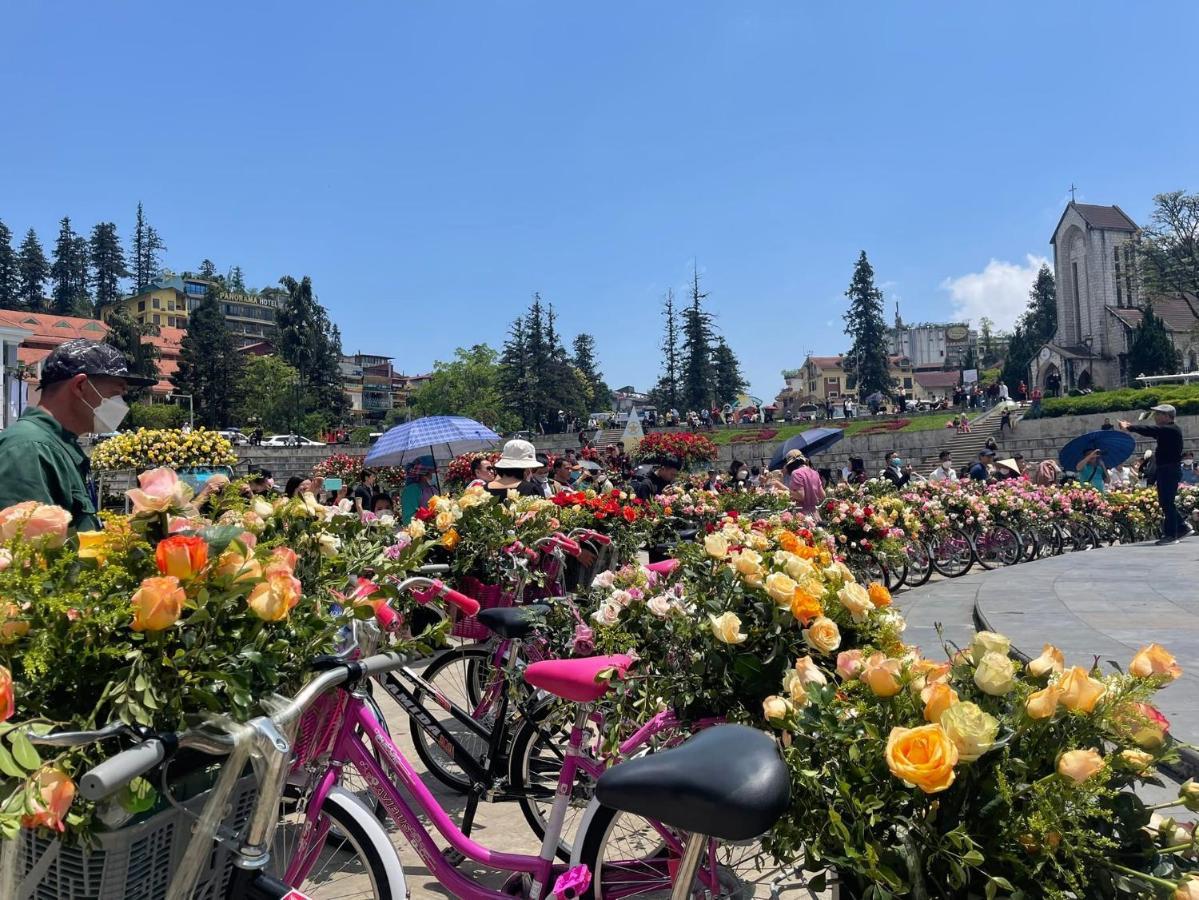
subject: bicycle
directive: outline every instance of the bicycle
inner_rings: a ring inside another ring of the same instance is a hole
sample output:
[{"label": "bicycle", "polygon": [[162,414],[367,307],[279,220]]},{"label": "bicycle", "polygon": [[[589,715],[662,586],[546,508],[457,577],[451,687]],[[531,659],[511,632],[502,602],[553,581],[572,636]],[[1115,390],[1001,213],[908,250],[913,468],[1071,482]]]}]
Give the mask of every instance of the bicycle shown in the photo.
[{"label": "bicycle", "polygon": [[927,542],[933,568],[940,574],[949,578],[961,577],[969,572],[975,561],[974,547],[969,537],[961,528],[950,526],[936,532]]},{"label": "bicycle", "polygon": [[1021,539],[1017,532],[1006,525],[995,523],[977,526],[971,536],[975,552],[975,558],[984,569],[988,570],[1013,565],[1021,561],[1024,551]]}]

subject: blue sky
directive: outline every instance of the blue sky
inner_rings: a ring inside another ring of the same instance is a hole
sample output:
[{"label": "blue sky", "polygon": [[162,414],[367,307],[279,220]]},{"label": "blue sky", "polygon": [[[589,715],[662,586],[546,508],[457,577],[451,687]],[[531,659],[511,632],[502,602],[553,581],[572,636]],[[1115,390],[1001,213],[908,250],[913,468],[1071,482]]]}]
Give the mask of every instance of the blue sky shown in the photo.
[{"label": "blue sky", "polygon": [[0,35],[0,82],[6,86],[0,138],[0,216],[18,236],[33,225],[49,250],[62,214],[83,226],[112,218],[126,237],[139,199],[168,244],[167,264],[180,271],[209,256],[222,268],[239,263],[254,286],[306,273],[342,330],[346,350],[391,354],[404,372],[425,371],[459,345],[502,342],[505,328],[536,290],[557,306],[563,333],[593,332],[608,382],[648,387],[658,375],[659,303],[668,286],[681,293],[696,260],[711,307],[759,395],[771,398],[806,353],[842,350],[842,295],[859,251],[867,250],[891,309],[897,299],[907,320],[939,320],[989,311],[1003,325],[1016,315],[1073,182],[1086,202],[1116,203],[1142,221],[1157,191],[1199,188],[1199,125],[1190,107],[1199,4],[1086,2],[1012,3],[457,3],[51,3],[19,0],[6,4]]}]

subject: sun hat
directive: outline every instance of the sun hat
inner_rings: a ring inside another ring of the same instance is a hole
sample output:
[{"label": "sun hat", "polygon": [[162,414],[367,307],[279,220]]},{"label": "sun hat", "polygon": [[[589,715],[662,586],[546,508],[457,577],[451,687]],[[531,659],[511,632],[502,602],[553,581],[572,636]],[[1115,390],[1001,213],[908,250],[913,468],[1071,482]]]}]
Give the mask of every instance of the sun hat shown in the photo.
[{"label": "sun hat", "polygon": [[1170,404],[1160,404],[1151,408],[1151,412],[1166,414],[1172,416],[1176,416],[1176,408]]},{"label": "sun hat", "polygon": [[791,449],[785,454],[784,461],[785,464],[795,461],[800,461],[807,462],[806,456],[798,449]]},{"label": "sun hat", "polygon": [[501,457],[494,464],[497,469],[510,469],[523,468],[536,469],[545,465],[536,457],[536,450],[533,444],[527,441],[519,439],[509,440],[504,446]]}]

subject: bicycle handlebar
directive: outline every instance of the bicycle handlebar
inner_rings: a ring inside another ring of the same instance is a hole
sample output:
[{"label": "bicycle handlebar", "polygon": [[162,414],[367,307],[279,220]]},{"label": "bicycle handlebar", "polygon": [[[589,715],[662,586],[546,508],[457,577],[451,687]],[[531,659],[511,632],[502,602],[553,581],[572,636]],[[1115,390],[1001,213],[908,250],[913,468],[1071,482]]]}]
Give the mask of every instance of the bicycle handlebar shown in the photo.
[{"label": "bicycle handlebar", "polygon": [[585,542],[591,542],[601,546],[607,546],[611,544],[612,540],[609,536],[593,530],[584,528],[580,528],[574,530],[569,533],[568,537],[573,539],[577,537]]}]

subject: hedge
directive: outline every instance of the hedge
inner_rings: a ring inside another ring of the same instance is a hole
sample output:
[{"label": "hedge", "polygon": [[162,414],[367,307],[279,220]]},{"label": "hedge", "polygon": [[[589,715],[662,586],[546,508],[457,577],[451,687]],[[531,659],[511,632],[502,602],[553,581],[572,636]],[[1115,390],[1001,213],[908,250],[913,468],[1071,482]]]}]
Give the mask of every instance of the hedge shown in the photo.
[{"label": "hedge", "polygon": [[1155,405],[1166,403],[1174,405],[1179,415],[1190,414],[1199,414],[1199,385],[1171,385],[1141,389],[1127,388],[1093,393],[1088,395],[1046,399],[1042,404],[1041,418],[1105,413],[1130,410],[1145,410]]}]

